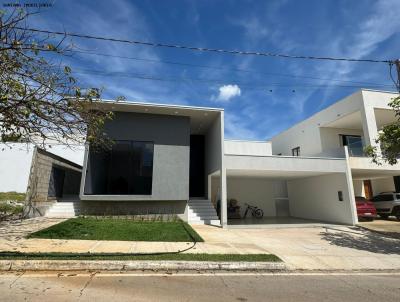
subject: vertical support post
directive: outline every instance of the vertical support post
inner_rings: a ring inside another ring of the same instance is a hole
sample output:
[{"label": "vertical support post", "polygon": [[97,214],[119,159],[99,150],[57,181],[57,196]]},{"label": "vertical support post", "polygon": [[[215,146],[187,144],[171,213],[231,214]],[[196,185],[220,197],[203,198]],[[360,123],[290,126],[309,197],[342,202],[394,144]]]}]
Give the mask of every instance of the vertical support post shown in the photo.
[{"label": "vertical support post", "polygon": [[349,156],[348,147],[344,146],[345,151],[346,167],[346,179],[349,195],[349,203],[351,215],[352,225],[356,225],[358,223],[358,219],[357,212],[355,204],[355,197],[351,169],[349,160]]},{"label": "vertical support post", "polygon": [[227,226],[227,190],[226,173],[226,169],[224,168],[221,169],[220,178],[220,188],[221,208],[221,224],[223,228],[226,228]]},{"label": "vertical support post", "polygon": [[212,201],[212,177],[210,173],[207,177],[207,199],[211,201]]}]

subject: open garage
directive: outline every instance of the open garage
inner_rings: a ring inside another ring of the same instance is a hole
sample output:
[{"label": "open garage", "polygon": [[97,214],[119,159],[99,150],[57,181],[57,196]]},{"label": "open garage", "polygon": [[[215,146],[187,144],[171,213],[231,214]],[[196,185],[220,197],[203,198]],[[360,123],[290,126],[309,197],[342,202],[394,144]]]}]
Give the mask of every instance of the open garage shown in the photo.
[{"label": "open garage", "polygon": [[[352,225],[356,223],[356,219],[352,190],[349,186],[347,180],[349,176],[346,161],[342,159],[308,158],[277,156],[242,156],[228,155],[225,159],[227,181],[226,186],[227,206],[227,226],[232,227],[256,227],[276,225],[290,225],[324,223],[345,224]],[[213,178],[212,189],[213,196],[218,196],[219,176]],[[252,214],[256,209],[248,208],[248,205],[262,210],[262,218],[259,212]]]}]

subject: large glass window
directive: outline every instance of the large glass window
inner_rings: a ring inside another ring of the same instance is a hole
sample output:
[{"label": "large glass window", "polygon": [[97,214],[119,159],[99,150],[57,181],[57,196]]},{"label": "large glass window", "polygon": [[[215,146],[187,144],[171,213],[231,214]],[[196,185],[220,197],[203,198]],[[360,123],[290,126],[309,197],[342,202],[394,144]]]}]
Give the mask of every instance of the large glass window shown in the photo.
[{"label": "large glass window", "polygon": [[151,142],[125,141],[116,141],[111,151],[90,151],[89,160],[88,171],[85,188],[85,194],[98,195],[151,195],[152,191],[153,159],[154,144]]},{"label": "large glass window", "polygon": [[343,146],[348,146],[348,151],[349,149],[350,156],[362,156],[364,155],[362,139],[361,136],[353,135],[341,135],[342,143]]}]

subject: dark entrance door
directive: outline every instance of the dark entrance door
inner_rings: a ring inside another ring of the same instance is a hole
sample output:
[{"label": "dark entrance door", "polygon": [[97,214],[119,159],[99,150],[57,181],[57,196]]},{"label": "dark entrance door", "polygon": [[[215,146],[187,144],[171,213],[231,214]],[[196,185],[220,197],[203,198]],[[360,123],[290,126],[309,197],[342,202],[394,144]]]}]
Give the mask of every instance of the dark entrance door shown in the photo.
[{"label": "dark entrance door", "polygon": [[203,135],[190,135],[190,164],[189,187],[189,197],[204,197],[205,195],[205,140]]},{"label": "dark entrance door", "polygon": [[63,189],[65,176],[65,172],[63,169],[53,166],[51,172],[49,184],[48,196],[51,197],[60,197],[60,199],[63,195]]}]

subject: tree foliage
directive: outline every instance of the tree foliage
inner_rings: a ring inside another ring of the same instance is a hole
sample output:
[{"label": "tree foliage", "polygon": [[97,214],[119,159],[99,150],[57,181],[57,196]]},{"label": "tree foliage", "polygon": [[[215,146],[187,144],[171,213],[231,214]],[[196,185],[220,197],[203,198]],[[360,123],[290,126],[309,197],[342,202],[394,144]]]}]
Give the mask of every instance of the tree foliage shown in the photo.
[{"label": "tree foliage", "polygon": [[64,57],[69,55],[68,53],[71,47],[65,46],[65,38],[59,40],[54,43],[54,37],[34,34],[27,30],[27,21],[32,14],[22,10],[16,10],[10,13],[0,12],[0,142],[27,142],[46,149],[48,141],[69,145],[82,144],[87,140],[93,147],[102,147],[112,143],[102,131],[105,122],[112,117],[112,113],[99,110],[93,110],[95,102],[100,100],[101,89],[80,86],[78,81],[73,75],[71,68],[62,63]]}]

